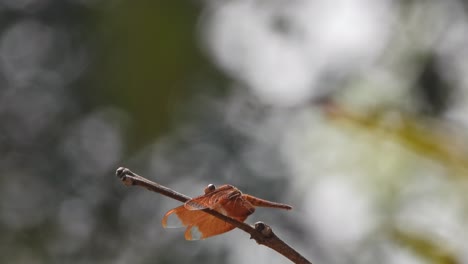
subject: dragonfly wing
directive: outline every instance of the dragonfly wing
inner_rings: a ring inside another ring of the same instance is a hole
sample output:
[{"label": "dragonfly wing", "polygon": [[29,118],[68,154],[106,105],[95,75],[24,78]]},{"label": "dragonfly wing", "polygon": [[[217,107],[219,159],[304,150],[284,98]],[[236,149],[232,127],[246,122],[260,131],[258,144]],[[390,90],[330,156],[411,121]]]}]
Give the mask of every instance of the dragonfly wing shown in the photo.
[{"label": "dragonfly wing", "polygon": [[197,221],[192,224],[188,226],[185,232],[185,240],[197,240],[204,239],[227,232],[235,228],[235,227],[228,223],[202,211],[191,211],[201,215],[197,216]]},{"label": "dragonfly wing", "polygon": [[209,202],[209,198],[205,197],[201,197],[197,198],[191,199],[184,204],[184,207],[188,210],[202,210],[210,207],[208,203]]},{"label": "dragonfly wing", "polygon": [[176,228],[180,227],[187,226],[191,223],[190,222],[191,217],[189,211],[182,205],[167,212],[164,216],[162,220],[162,226],[165,228]]},{"label": "dragonfly wing", "polygon": [[171,210],[167,212],[164,216],[162,220],[162,224],[164,228],[173,228],[186,227],[191,225],[196,222],[198,222],[201,217],[206,214],[200,210],[205,208],[201,208],[197,210],[190,210],[186,208],[186,205],[182,205]]},{"label": "dragonfly wing", "polygon": [[207,238],[216,235],[224,233],[233,229],[233,226],[209,214],[199,210],[187,210],[184,206],[180,206],[171,210],[166,213],[162,220],[162,224],[164,228],[173,228],[182,227],[186,226],[185,237],[186,240],[198,240]]},{"label": "dragonfly wing", "polygon": [[[188,240],[196,240],[203,239],[224,233],[230,231],[236,227],[210,214],[206,213],[202,211],[189,211],[197,215],[196,220],[192,224],[187,227],[185,234],[185,238]],[[226,214],[224,207],[217,203],[212,209],[221,213]],[[241,222],[242,222],[246,219],[248,215],[243,215],[241,216],[230,216],[232,217]]]}]

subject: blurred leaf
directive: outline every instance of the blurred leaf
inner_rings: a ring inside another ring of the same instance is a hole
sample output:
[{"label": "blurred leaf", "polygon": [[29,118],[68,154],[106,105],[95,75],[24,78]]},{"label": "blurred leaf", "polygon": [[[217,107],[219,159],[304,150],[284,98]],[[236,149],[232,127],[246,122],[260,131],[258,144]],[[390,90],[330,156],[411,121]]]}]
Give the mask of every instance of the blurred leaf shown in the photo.
[{"label": "blurred leaf", "polygon": [[191,95],[196,93],[197,83],[206,80],[216,80],[219,75],[213,68],[209,61],[203,56],[197,42],[197,22],[200,11],[200,7],[193,3],[185,1],[148,1],[121,1],[103,9],[100,15],[100,21],[97,32],[98,56],[96,65],[93,70],[93,84],[89,86],[85,96],[92,105],[110,104],[115,105],[129,113],[132,125],[129,141],[131,148],[137,149],[167,131],[172,125],[173,113],[182,107]]},{"label": "blurred leaf", "polygon": [[331,103],[327,103],[324,108],[327,115],[331,120],[344,122],[363,129],[369,132],[383,136],[395,140],[406,147],[421,155],[441,162],[451,168],[459,169],[465,172],[468,170],[468,157],[463,146],[467,143],[465,138],[451,130],[440,121],[432,120],[427,118],[411,116],[399,111],[390,109],[383,109],[364,114],[353,112],[338,105]]},{"label": "blurred leaf", "polygon": [[411,233],[403,230],[395,229],[390,232],[391,237],[394,241],[400,245],[405,247],[410,250],[415,254],[420,257],[424,259],[429,263],[438,264],[455,264],[459,263],[459,262],[454,254],[450,249],[439,243],[437,243],[421,235],[415,233]]}]

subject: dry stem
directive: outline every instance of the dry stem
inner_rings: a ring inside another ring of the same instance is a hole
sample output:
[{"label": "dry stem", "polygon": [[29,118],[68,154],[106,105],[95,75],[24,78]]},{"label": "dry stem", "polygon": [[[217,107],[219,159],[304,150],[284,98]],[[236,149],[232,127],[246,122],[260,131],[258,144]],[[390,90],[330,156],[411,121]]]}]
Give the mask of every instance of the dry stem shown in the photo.
[{"label": "dry stem", "polygon": [[[275,235],[271,227],[262,222],[257,222],[254,227],[210,209],[204,209],[204,211],[250,234],[252,239],[254,239],[257,243],[268,247],[276,251],[295,263],[300,264],[310,264],[312,263]],[[159,184],[151,181],[134,173],[126,168],[121,167],[116,170],[116,175],[122,180],[125,185],[130,186],[134,185],[144,187],[149,190],[159,193],[181,202],[185,202],[191,199],[191,198]]]}]

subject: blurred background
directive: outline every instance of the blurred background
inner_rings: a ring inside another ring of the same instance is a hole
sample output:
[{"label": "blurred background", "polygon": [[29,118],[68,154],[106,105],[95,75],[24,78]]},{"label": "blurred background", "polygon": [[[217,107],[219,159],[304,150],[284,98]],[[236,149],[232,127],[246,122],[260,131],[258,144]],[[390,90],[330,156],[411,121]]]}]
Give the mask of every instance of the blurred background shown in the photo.
[{"label": "blurred background", "polygon": [[293,205],[293,211],[259,209],[246,222],[266,221],[280,237],[314,263],[468,263],[468,25],[468,1],[336,0],[223,0],[174,1],[126,0],[0,0],[0,263],[58,263],[290,263],[283,256],[250,240],[247,234],[237,230],[202,241],[184,241],[182,229],[163,229],[160,222],[165,212],[180,203],[140,188],[126,188],[114,175],[116,167],[125,166],[144,176],[192,197],[201,194],[206,184],[233,184],[248,194]]}]

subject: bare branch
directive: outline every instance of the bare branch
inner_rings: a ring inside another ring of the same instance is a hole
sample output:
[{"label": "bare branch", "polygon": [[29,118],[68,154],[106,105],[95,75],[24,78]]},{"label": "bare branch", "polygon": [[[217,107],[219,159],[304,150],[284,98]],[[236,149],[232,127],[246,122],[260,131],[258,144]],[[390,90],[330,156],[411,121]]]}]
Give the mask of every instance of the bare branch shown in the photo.
[{"label": "bare branch", "polygon": [[[216,217],[250,234],[252,240],[253,239],[259,244],[263,245],[272,249],[283,255],[294,263],[301,264],[310,264],[312,263],[275,235],[271,227],[262,222],[257,222],[254,227],[210,209],[204,209],[203,211]],[[125,185],[130,186],[134,185],[143,187],[147,189],[164,195],[181,202],[185,202],[191,199],[191,198],[159,184],[151,181],[134,173],[126,168],[121,167],[116,170],[116,175],[122,180]]]}]

